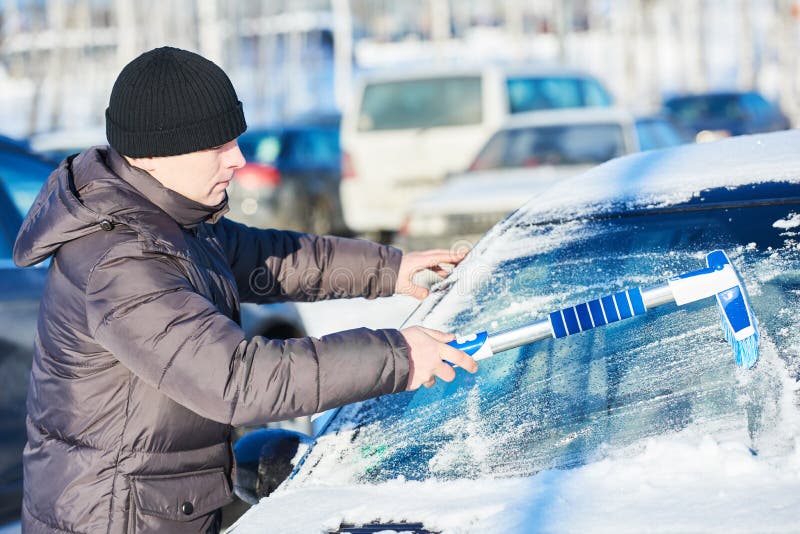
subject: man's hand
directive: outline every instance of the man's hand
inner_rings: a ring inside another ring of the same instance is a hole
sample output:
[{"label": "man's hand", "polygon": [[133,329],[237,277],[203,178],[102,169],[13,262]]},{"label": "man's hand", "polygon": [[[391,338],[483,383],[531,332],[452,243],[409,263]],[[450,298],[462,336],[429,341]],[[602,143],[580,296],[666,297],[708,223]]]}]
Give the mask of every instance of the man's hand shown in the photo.
[{"label": "man's hand", "polygon": [[469,250],[454,252],[442,249],[435,249],[421,252],[413,252],[403,255],[398,273],[398,277],[394,293],[409,295],[421,300],[429,294],[429,290],[413,282],[413,278],[416,273],[428,268],[443,278],[449,273],[439,265],[442,264],[451,264],[456,265],[462,261]]},{"label": "man's hand", "polygon": [[446,344],[446,343],[455,339],[455,335],[431,329],[416,326],[400,330],[410,348],[410,370],[407,390],[416,390],[422,385],[429,387],[434,385],[437,377],[447,382],[451,382],[455,377],[455,369],[442,360],[446,360],[472,373],[476,372],[478,367],[476,362],[467,354]]}]

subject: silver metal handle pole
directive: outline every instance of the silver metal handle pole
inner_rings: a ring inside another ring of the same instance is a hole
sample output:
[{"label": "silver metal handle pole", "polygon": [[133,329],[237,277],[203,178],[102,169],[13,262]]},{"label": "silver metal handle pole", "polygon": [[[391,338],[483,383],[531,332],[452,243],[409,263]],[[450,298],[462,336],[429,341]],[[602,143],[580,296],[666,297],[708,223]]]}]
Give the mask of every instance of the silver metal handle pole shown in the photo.
[{"label": "silver metal handle pole", "polygon": [[[555,337],[549,318],[544,318],[520,327],[510,329],[488,335],[487,342],[493,353],[501,352],[537,341]],[[641,289],[642,300],[646,309],[651,309],[655,307],[676,301],[668,284],[664,283],[659,285]]]},{"label": "silver metal handle pole", "polygon": [[670,303],[675,301],[672,291],[667,283],[666,283],[651,287],[641,289],[642,299],[646,308],[649,309],[665,304]]},{"label": "silver metal handle pole", "polygon": [[517,328],[510,329],[489,335],[487,341],[493,353],[497,353],[524,345],[532,342],[554,337],[552,331],[549,319],[542,319]]}]

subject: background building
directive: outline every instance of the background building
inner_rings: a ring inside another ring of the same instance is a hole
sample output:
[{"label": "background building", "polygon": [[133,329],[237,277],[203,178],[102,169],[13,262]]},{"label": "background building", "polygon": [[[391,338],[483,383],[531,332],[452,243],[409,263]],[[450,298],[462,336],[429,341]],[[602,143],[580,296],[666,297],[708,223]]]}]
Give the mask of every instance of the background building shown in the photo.
[{"label": "background building", "polygon": [[167,44],[197,51],[219,63],[229,72],[247,108],[248,120],[253,124],[281,121],[302,113],[332,110],[346,105],[351,81],[360,71],[426,61],[457,62],[495,60],[559,63],[585,69],[602,78],[623,105],[643,112],[657,108],[664,94],[725,88],[756,89],[780,103],[794,122],[799,118],[797,46],[800,5],[790,0],[369,0],[0,0],[0,132],[21,137],[39,132],[101,125],[110,88],[119,69],[141,51]]}]

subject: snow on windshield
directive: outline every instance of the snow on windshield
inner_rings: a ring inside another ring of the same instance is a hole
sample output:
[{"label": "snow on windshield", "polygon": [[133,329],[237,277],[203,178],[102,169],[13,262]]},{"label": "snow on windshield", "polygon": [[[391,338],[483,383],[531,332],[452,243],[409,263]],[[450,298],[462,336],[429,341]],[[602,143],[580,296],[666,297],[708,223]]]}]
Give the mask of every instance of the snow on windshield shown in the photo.
[{"label": "snow on windshield", "polygon": [[[412,393],[387,396],[344,408],[293,478],[255,509],[248,524],[263,527],[280,516],[280,532],[302,532],[337,527],[341,522],[400,521],[423,522],[427,528],[444,532],[511,532],[553,530],[608,532],[668,529],[711,532],[795,530],[800,502],[800,315],[800,247],[795,235],[797,207],[774,205],[748,209],[597,220],[570,218],[564,222],[533,225],[516,224],[527,217],[537,221],[537,213],[521,213],[493,229],[409,321],[462,334],[483,330],[496,331],[540,318],[547,312],[627,288],[656,284],[677,274],[703,267],[706,252],[723,247],[745,281],[761,331],[760,361],[751,372],[736,368],[712,299],[680,307],[668,304],[643,316],[560,340],[545,341],[503,353],[482,362],[477,376],[459,373],[455,382]],[[796,175],[790,162],[782,169],[774,152],[757,142],[762,158],[749,172],[768,181]],[[730,188],[743,179],[731,168],[746,164],[733,150],[722,152],[730,164],[708,180]],[[692,179],[678,171],[674,186],[647,197],[658,204],[679,196],[684,201]],[[781,145],[786,157],[786,142],[798,143],[798,132],[765,137]],[[727,146],[753,149],[750,137]],[[688,152],[697,165],[702,153]]]},{"label": "snow on windshield", "polygon": [[729,346],[724,341],[715,301],[654,309],[644,317],[599,328],[574,337],[526,346],[481,363],[482,371],[475,377],[461,373],[455,383],[410,394],[389,396],[348,408],[312,453],[313,468],[302,470],[291,484],[324,478],[338,483],[386,481],[400,476],[410,479],[451,479],[490,476],[528,476],[552,467],[574,467],[602,458],[606,448],[619,449],[659,434],[697,426],[715,436],[736,436],[761,455],[771,447],[784,451],[793,446],[790,433],[767,440],[785,414],[776,407],[786,388],[776,386],[780,377],[797,375],[797,320],[792,312],[800,303],[798,250],[773,222],[787,218],[790,209],[781,205],[747,209],[634,216],[620,219],[570,222],[529,227],[518,226],[496,237],[487,250],[462,264],[450,278],[432,309],[418,311],[425,325],[463,334],[484,330],[495,331],[527,323],[553,310],[628,288],[657,284],[674,275],[705,267],[705,253],[719,247],[726,248],[750,288],[750,295],[762,326],[762,350],[765,354],[757,372],[736,372]]},{"label": "snow on windshield", "polygon": [[[800,498],[800,418],[797,402],[800,367],[800,330],[796,310],[800,302],[800,250],[784,228],[773,227],[774,221],[790,219],[786,207],[768,209],[759,214],[729,214],[734,221],[746,215],[743,234],[717,233],[713,221],[688,219],[680,232],[673,221],[654,226],[641,219],[628,222],[578,221],[529,229],[519,227],[496,238],[486,251],[462,264],[432,310],[422,311],[425,325],[446,329],[503,327],[529,320],[548,310],[627,287],[650,284],[703,265],[704,255],[695,242],[675,243],[671,238],[695,229],[695,239],[723,243],[747,285],[762,330],[761,359],[753,372],[736,369],[721,331],[714,302],[650,311],[646,317],[573,337],[504,353],[483,362],[478,377],[461,374],[457,383],[344,407],[331,431],[322,436],[298,475],[254,509],[234,532],[318,532],[347,523],[409,521],[443,533],[556,531],[629,532],[660,530],[717,532],[794,531]],[[603,257],[591,251],[602,242]]]},{"label": "snow on windshield", "polygon": [[800,214],[796,213],[790,213],[785,219],[781,219],[774,222],[773,227],[777,228],[786,229],[790,229],[800,227]]}]

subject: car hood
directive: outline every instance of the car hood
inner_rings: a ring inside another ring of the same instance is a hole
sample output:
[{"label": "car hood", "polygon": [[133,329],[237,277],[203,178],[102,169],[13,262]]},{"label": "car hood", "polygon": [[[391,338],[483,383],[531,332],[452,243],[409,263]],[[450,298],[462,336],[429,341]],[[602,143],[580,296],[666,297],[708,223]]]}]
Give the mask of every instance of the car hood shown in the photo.
[{"label": "car hood", "polygon": [[[311,485],[297,488],[290,482],[252,508],[229,530],[232,534],[297,533],[336,531],[342,523],[355,524],[420,523],[428,530],[445,533],[566,532],[616,532],[620,529],[631,532],[652,530],[653,524],[680,525],[679,529],[708,532],[760,531],[765,523],[775,530],[796,528],[796,510],[800,500],[797,491],[800,462],[792,469],[782,470],[753,456],[748,448],[727,442],[720,442],[698,434],[689,439],[673,436],[650,442],[639,452],[623,451],[596,463],[570,470],[552,469],[527,477],[497,479],[488,474],[482,479],[411,481],[395,480],[375,485]],[[731,471],[738,473],[736,487],[730,487]]]},{"label": "car hood", "polygon": [[554,183],[571,177],[591,168],[591,165],[571,165],[567,166],[545,166],[536,168],[504,169],[485,171],[479,171],[455,175],[435,191],[416,202],[410,209],[411,215],[440,215],[466,213],[510,212],[519,207],[535,195]]},{"label": "car hood", "polygon": [[753,183],[785,182],[800,183],[800,153],[796,150],[800,143],[800,129],[773,133],[733,137],[707,143],[687,145],[632,154],[607,162],[579,175],[557,182],[520,209],[518,216],[534,223],[552,220],[576,219],[590,214],[595,215],[651,207],[669,206],[700,198],[703,190],[717,188],[732,188]]}]

